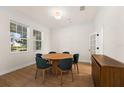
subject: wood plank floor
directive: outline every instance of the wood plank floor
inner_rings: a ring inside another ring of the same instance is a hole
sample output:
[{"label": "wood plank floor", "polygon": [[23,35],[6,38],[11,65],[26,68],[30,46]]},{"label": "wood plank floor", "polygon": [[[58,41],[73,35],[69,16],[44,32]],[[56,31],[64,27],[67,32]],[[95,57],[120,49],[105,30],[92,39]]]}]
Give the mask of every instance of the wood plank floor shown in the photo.
[{"label": "wood plank floor", "polygon": [[[44,84],[42,82],[42,72],[39,71],[36,81],[34,78],[36,69],[35,65],[32,65],[24,68],[10,73],[0,76],[0,86],[3,87],[58,87],[60,86],[59,82],[60,78],[60,76],[57,77],[51,73],[50,72],[48,73],[47,74],[46,80]],[[66,74],[62,75],[64,76],[63,82],[64,80],[63,87],[92,87],[94,86],[91,75],[91,66],[88,64],[83,63],[79,63],[79,69],[80,73],[78,75],[74,69],[73,70],[74,76],[74,80],[75,81],[71,82],[71,74]]]}]

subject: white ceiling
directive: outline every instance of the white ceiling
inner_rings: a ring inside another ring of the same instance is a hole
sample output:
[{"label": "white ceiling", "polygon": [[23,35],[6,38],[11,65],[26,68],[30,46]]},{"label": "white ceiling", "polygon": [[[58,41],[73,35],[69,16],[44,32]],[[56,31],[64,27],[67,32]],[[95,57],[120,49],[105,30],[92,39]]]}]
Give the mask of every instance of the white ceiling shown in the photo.
[{"label": "white ceiling", "polygon": [[[89,6],[85,7],[85,10],[84,11],[80,11],[80,6],[64,6],[62,7],[58,6],[60,7],[56,6],[58,7],[48,6],[9,6],[8,8],[13,11],[19,13],[24,14],[22,15],[26,16],[32,20],[34,20],[39,23],[51,29],[55,29],[60,28],[67,26],[74,25],[82,23],[92,22],[96,14],[97,8],[98,7],[93,6]],[[61,20],[57,20],[53,17],[51,13],[52,9],[54,9],[55,8],[60,9],[63,13],[62,19]]]}]

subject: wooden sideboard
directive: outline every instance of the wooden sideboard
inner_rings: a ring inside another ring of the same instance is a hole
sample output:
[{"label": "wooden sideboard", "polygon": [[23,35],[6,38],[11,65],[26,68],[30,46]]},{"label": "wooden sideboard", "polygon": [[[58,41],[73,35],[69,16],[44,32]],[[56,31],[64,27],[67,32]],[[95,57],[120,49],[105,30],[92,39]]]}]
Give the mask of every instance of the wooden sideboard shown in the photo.
[{"label": "wooden sideboard", "polygon": [[91,60],[92,58],[92,76],[94,81],[94,85],[97,87],[124,87],[124,64],[120,62],[118,62],[118,61],[104,55],[92,55]]}]

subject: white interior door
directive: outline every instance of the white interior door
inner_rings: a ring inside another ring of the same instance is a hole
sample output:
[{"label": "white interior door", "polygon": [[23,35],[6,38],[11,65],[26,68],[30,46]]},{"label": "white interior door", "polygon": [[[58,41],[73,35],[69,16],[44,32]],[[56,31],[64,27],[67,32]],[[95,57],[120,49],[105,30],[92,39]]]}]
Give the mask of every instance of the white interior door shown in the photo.
[{"label": "white interior door", "polygon": [[89,41],[90,39],[89,44],[89,49],[90,55],[95,54],[103,54],[103,31],[99,32],[97,32],[90,34],[89,39],[90,37]]},{"label": "white interior door", "polygon": [[90,36],[90,40],[89,43],[90,41],[89,48],[90,55],[95,54],[96,54],[96,34],[94,33],[93,32]]}]

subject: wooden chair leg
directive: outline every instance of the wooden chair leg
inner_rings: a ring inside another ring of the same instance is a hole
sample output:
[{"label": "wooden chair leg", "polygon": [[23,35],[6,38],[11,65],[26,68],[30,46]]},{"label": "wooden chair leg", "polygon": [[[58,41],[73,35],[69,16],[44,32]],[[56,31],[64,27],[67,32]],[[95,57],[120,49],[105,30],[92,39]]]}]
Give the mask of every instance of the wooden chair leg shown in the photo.
[{"label": "wooden chair leg", "polygon": [[73,83],[73,75],[72,68],[71,71],[72,81]]},{"label": "wooden chair leg", "polygon": [[51,64],[51,60],[48,60],[48,63]]},{"label": "wooden chair leg", "polygon": [[74,69],[76,69],[76,65],[74,63]]},{"label": "wooden chair leg", "polygon": [[77,68],[77,72],[79,75],[79,71],[78,64],[76,64]]},{"label": "wooden chair leg", "polygon": [[56,68],[56,76],[58,76],[58,72]]},{"label": "wooden chair leg", "polygon": [[43,84],[45,80],[45,70],[43,70],[43,82],[42,80]]},{"label": "wooden chair leg", "polygon": [[61,79],[60,84],[62,87],[62,85],[63,73],[61,71]]},{"label": "wooden chair leg", "polygon": [[45,72],[45,76],[47,79],[48,74],[48,70],[46,70]]},{"label": "wooden chair leg", "polygon": [[53,61],[49,60],[49,64],[52,64],[52,62]]},{"label": "wooden chair leg", "polygon": [[36,81],[38,70],[37,68],[35,75],[35,79]]}]

